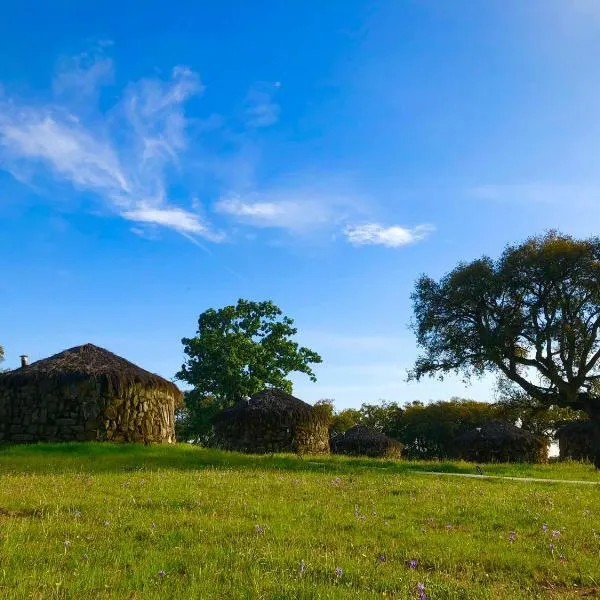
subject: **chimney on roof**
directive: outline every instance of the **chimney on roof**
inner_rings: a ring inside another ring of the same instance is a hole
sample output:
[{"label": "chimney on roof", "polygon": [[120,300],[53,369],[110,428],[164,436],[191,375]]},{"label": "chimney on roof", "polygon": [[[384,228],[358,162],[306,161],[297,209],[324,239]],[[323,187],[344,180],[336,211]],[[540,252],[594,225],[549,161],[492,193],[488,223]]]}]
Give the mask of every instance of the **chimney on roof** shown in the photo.
[{"label": "chimney on roof", "polygon": [[28,355],[22,355],[20,356],[21,360],[21,367],[25,367],[28,366],[29,362]]}]

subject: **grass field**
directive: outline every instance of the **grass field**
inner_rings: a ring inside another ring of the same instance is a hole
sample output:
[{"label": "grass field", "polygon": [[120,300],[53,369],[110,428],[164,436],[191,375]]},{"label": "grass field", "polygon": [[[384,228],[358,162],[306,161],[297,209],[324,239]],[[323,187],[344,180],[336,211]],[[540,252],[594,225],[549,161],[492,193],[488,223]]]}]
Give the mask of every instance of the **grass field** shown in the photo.
[{"label": "grass field", "polygon": [[[419,474],[423,470],[474,473],[474,466],[467,463],[425,463],[280,456],[245,456],[180,445],[173,447],[89,444],[0,447],[0,598],[120,599],[189,598],[389,598],[472,599],[493,598],[600,598],[600,486],[559,483],[536,483],[494,479],[471,479]],[[588,464],[557,464],[545,466],[485,465],[485,474],[600,482],[600,475]]]}]

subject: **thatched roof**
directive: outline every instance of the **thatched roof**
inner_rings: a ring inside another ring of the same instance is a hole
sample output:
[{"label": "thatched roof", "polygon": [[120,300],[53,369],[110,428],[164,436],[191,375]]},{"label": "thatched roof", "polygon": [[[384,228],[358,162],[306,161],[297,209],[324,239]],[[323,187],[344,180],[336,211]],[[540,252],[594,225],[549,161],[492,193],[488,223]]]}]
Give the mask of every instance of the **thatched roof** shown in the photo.
[{"label": "thatched roof", "polygon": [[544,462],[547,458],[547,451],[548,447],[547,440],[508,422],[500,420],[492,420],[455,438],[455,444],[462,458],[469,460],[482,460],[488,462],[496,460],[505,462],[525,460],[533,462]]},{"label": "thatched roof", "polygon": [[270,388],[253,394],[248,400],[242,400],[232,407],[219,412],[215,417],[215,421],[226,420],[239,420],[252,419],[273,421],[282,420],[319,420],[320,413],[316,408],[294,396],[278,389]]},{"label": "thatched roof", "polygon": [[509,441],[514,443],[535,441],[536,437],[533,433],[515,426],[510,422],[499,420],[492,420],[459,436],[456,440],[459,443],[466,445],[480,441],[503,443]]},{"label": "thatched roof", "polygon": [[49,379],[68,383],[90,378],[107,381],[113,388],[122,389],[135,384],[139,384],[145,387],[159,390],[181,399],[182,394],[175,384],[155,374],[149,372],[107,350],[89,343],[84,345],[71,348],[49,357],[0,375],[0,386],[22,385],[27,383]]},{"label": "thatched roof", "polygon": [[557,430],[556,434],[557,438],[572,436],[586,435],[593,436],[594,434],[594,429],[592,421],[585,419],[587,420],[576,420],[562,424]]},{"label": "thatched roof", "polygon": [[404,446],[399,441],[389,437],[378,431],[361,424],[357,424],[346,431],[335,436],[331,441],[331,448],[334,453],[373,456],[400,456]]}]

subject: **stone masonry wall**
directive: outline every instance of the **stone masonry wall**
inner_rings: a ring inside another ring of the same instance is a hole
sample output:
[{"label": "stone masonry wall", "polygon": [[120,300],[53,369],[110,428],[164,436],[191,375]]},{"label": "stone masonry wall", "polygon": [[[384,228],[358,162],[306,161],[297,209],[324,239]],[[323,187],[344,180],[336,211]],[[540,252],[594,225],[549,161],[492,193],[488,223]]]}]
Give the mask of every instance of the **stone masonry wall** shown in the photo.
[{"label": "stone masonry wall", "polygon": [[100,381],[90,379],[70,384],[49,380],[45,380],[16,387],[7,387],[0,385],[0,442],[13,442],[97,440],[162,442],[170,443],[175,441],[174,426],[174,398],[155,390],[146,389],[141,386],[133,386],[120,396],[107,394]]},{"label": "stone masonry wall", "polygon": [[226,450],[255,453],[294,452],[305,454],[329,454],[329,437],[327,425],[318,423],[308,425],[255,422],[250,420],[244,423],[220,421],[215,426],[215,445]]}]

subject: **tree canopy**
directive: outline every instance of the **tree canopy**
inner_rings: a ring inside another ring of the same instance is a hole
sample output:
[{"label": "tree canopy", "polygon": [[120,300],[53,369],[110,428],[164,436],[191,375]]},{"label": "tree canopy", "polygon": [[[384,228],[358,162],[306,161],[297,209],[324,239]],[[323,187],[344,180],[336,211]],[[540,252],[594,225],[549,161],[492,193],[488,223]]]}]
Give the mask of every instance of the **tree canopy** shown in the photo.
[{"label": "tree canopy", "polygon": [[413,402],[405,406],[397,425],[397,437],[405,446],[404,454],[409,458],[430,459],[457,458],[458,452],[455,443],[457,437],[496,418],[497,414],[496,405],[467,399],[452,398],[448,401],[439,401],[430,403],[426,405],[418,401]]},{"label": "tree canopy", "polygon": [[485,256],[469,263],[462,263],[438,281],[424,275],[418,280],[412,297],[414,305],[414,329],[423,354],[418,358],[409,378],[419,379],[424,376],[457,372],[469,377],[490,372],[499,373],[522,388],[531,399],[542,406],[556,406],[584,411],[597,423],[599,440],[596,464],[600,467],[600,395],[597,390],[600,376],[600,238],[578,239],[552,231],[541,236],[533,237],[518,245],[508,245],[497,261]]},{"label": "tree canopy", "polygon": [[317,381],[310,365],[322,362],[321,356],[306,347],[300,347],[292,338],[297,332],[292,319],[284,315],[279,307],[270,301],[256,302],[240,299],[236,305],[226,306],[218,310],[210,309],[201,314],[198,321],[198,329],[195,337],[182,339],[187,360],[176,377],[194,387],[194,394],[187,395],[190,400],[188,407],[206,405],[199,399],[205,396],[211,396],[210,410],[214,410],[214,402],[220,409],[228,406],[267,387],[273,387],[291,393],[293,384],[288,377],[291,372],[305,373],[313,381]]}]

